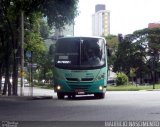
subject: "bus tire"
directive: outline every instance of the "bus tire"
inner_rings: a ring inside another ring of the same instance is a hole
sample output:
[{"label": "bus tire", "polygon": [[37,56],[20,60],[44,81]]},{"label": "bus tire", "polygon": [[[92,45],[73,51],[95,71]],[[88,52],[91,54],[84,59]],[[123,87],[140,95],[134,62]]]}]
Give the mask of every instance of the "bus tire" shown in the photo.
[{"label": "bus tire", "polygon": [[68,98],[71,99],[73,97],[70,95],[68,95]]},{"label": "bus tire", "polygon": [[58,99],[64,99],[64,94],[63,93],[57,92],[57,95]]},{"label": "bus tire", "polygon": [[101,99],[105,98],[105,93],[95,93],[94,96],[99,99]]},{"label": "bus tire", "polygon": [[101,99],[105,98],[105,93],[100,93],[99,98]]},{"label": "bus tire", "polygon": [[76,95],[74,94],[73,93],[72,98],[75,99]]},{"label": "bus tire", "polygon": [[70,94],[72,95],[68,95],[69,100],[70,99],[74,99],[75,98],[75,94]]}]

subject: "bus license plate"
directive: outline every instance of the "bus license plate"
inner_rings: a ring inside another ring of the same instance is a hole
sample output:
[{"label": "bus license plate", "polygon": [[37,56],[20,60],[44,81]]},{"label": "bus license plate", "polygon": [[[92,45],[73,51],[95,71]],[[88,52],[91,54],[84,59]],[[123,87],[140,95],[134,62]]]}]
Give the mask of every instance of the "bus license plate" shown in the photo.
[{"label": "bus license plate", "polygon": [[75,92],[78,94],[85,94],[84,90],[80,89],[76,89]]}]

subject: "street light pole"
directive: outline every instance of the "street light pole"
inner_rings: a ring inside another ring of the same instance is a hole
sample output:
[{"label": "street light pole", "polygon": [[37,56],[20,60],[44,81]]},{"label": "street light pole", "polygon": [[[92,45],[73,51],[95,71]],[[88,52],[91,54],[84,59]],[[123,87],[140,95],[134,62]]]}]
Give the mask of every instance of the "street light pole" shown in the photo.
[{"label": "street light pole", "polygon": [[24,93],[24,91],[23,93],[24,85],[24,13],[25,12],[21,11],[21,43],[20,41],[21,45],[21,84],[20,93],[22,97]]}]

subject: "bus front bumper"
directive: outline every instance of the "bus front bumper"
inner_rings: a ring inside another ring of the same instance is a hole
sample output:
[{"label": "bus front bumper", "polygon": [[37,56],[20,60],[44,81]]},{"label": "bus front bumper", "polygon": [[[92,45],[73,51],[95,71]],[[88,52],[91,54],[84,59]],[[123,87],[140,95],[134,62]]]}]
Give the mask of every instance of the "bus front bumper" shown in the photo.
[{"label": "bus front bumper", "polygon": [[55,83],[54,87],[54,91],[56,92],[60,92],[66,94],[72,94],[81,95],[90,94],[101,93],[105,93],[106,91],[106,87],[107,87],[105,82],[103,81],[105,80],[100,80],[93,82],[69,82],[57,80]]}]

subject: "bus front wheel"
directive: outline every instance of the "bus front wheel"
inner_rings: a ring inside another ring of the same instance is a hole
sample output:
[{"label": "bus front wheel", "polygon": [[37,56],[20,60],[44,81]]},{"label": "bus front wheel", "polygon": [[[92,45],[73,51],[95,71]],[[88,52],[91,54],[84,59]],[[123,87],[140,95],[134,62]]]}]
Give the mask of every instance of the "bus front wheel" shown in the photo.
[{"label": "bus front wheel", "polygon": [[58,99],[64,99],[64,94],[63,93],[57,92],[57,95]]},{"label": "bus front wheel", "polygon": [[101,99],[105,98],[105,93],[96,93],[93,95],[97,98]]}]

